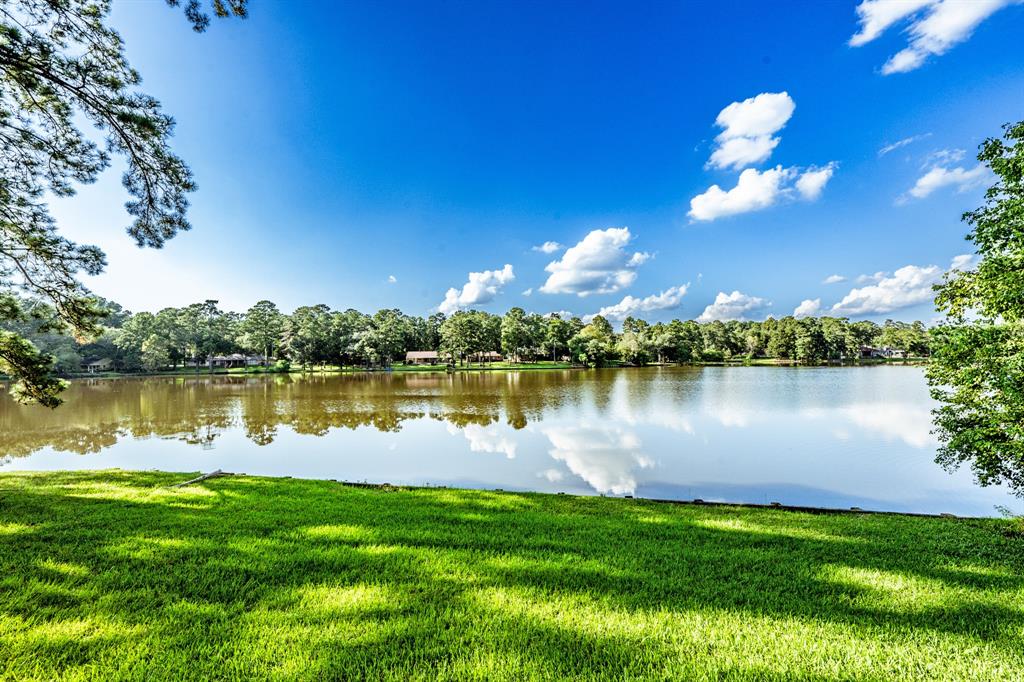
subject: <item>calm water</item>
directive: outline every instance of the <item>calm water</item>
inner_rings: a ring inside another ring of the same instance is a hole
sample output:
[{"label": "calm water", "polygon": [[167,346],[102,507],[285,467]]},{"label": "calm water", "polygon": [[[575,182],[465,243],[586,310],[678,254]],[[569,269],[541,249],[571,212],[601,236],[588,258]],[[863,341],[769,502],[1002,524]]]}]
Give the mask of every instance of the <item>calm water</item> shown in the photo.
[{"label": "calm water", "polygon": [[967,470],[949,474],[933,463],[936,442],[929,432],[931,401],[919,367],[831,368],[713,367],[458,374],[373,374],[309,377],[210,377],[75,381],[58,411],[16,405],[0,392],[0,471],[102,468],[226,471],[345,480],[686,499],[795,504],[995,516],[997,504],[1024,512],[1024,502],[1002,489],[977,487]]}]

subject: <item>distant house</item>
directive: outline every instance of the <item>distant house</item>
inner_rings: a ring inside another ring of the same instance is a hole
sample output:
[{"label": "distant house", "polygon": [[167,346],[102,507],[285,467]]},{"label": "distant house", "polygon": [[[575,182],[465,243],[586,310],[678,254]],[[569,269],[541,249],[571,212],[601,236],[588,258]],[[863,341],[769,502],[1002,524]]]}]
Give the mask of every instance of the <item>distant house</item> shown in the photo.
[{"label": "distant house", "polygon": [[249,356],[237,353],[232,354],[207,357],[207,366],[211,368],[231,368],[259,366],[268,363],[269,359],[262,356]]},{"label": "distant house", "polygon": [[903,359],[909,356],[907,351],[890,347],[878,347],[863,345],[860,348],[860,358],[890,358]]},{"label": "distant house", "polygon": [[436,351],[410,351],[406,353],[405,360],[406,364],[425,365],[436,365],[441,361],[440,354]]},{"label": "distant house", "polygon": [[473,362],[499,362],[503,360],[503,356],[499,353],[495,351],[487,351],[478,353],[471,357]]},{"label": "distant house", "polygon": [[83,364],[82,367],[86,372],[91,373],[105,372],[113,369],[113,361],[109,358],[103,358]]}]

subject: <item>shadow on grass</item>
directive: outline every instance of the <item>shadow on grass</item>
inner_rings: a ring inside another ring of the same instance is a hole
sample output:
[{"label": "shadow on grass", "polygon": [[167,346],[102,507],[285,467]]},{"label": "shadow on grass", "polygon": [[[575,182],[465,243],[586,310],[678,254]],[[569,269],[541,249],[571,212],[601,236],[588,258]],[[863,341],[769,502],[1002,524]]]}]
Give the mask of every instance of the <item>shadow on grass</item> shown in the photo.
[{"label": "shadow on grass", "polygon": [[764,510],[672,506],[629,500],[445,490],[373,490],[312,481],[223,478],[180,489],[164,487],[185,477],[155,473],[98,472],[0,476],[0,650],[0,677],[291,678],[477,678],[481,679],[795,677],[820,679],[950,677],[1004,678],[1024,668],[1024,544],[1000,533],[1002,522],[874,516],[810,515]]}]

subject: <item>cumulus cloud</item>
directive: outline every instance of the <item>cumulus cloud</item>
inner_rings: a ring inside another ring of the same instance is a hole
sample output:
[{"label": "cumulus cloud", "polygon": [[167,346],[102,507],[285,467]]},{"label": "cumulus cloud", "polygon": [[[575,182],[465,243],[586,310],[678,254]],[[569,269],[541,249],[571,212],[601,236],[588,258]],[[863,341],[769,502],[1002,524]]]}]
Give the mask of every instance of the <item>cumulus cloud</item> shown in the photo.
[{"label": "cumulus cloud", "polygon": [[444,301],[437,307],[439,311],[446,314],[450,314],[458,310],[490,302],[503,291],[504,286],[515,279],[512,265],[506,264],[503,269],[469,273],[467,282],[460,290],[454,287],[449,289],[446,293]]},{"label": "cumulus cloud", "polygon": [[697,319],[698,322],[708,322],[718,320],[724,321],[731,320],[745,320],[762,315],[771,304],[771,303],[762,298],[746,295],[737,290],[729,294],[720,291],[712,304],[708,305]]},{"label": "cumulus cloud", "polygon": [[880,271],[873,274],[861,274],[856,279],[856,283],[858,284],[877,283],[886,277],[888,273]]},{"label": "cumulus cloud", "polygon": [[798,305],[794,311],[793,316],[797,318],[806,317],[815,315],[820,311],[821,305],[821,298],[815,299],[805,299]]},{"label": "cumulus cloud", "polygon": [[538,477],[544,478],[552,483],[561,482],[564,478],[564,474],[557,469],[550,468],[538,473]]},{"label": "cumulus cloud", "polygon": [[[907,265],[890,274],[880,273],[862,277],[873,283],[853,289],[840,301],[831,307],[833,312],[845,315],[862,315],[881,314],[934,300],[934,293],[932,287],[943,279],[944,270],[936,265],[923,266]],[[954,257],[951,265],[952,269],[962,269],[973,264],[974,256],[967,254]]]},{"label": "cumulus cloud", "polygon": [[790,180],[792,171],[781,166],[763,171],[749,168],[741,172],[736,187],[726,191],[716,184],[712,185],[707,191],[692,198],[688,215],[693,219],[699,221],[711,221],[722,217],[754,211],[769,207],[776,203],[783,190],[784,184]]},{"label": "cumulus cloud", "polygon": [[483,426],[478,424],[468,424],[461,429],[451,424],[447,424],[446,429],[450,435],[463,435],[469,443],[470,449],[474,452],[503,454],[509,459],[515,459],[517,445],[510,434],[503,433],[498,425]]},{"label": "cumulus cloud", "polygon": [[879,156],[883,156],[891,152],[916,142],[930,137],[933,133],[927,133],[908,137],[889,144],[885,145],[879,149],[878,154]]},{"label": "cumulus cloud", "polygon": [[833,175],[835,164],[830,163],[824,167],[819,169],[812,168],[802,173],[795,182],[795,186],[800,195],[805,199],[813,201],[820,197],[826,185]]},{"label": "cumulus cloud", "polygon": [[953,270],[965,271],[973,269],[978,263],[980,259],[977,254],[963,254],[954,257],[951,264],[950,269]]},{"label": "cumulus cloud", "polygon": [[671,287],[660,293],[643,298],[639,298],[629,295],[625,296],[619,303],[609,306],[602,307],[597,314],[613,321],[621,321],[630,316],[634,316],[641,313],[678,308],[687,292],[689,284]]},{"label": "cumulus cloud", "polygon": [[391,284],[397,283],[397,278],[393,275],[389,275],[387,279],[387,282]]},{"label": "cumulus cloud", "polygon": [[837,274],[833,274],[825,278],[822,283],[825,284],[832,284],[844,282],[847,278],[841,275]]},{"label": "cumulus cloud", "polygon": [[856,47],[873,41],[894,25],[907,20],[908,46],[889,58],[882,68],[882,73],[886,75],[911,71],[923,65],[928,57],[942,55],[956,45],[968,39],[979,24],[998,10],[1011,4],[1015,0],[865,0],[856,8],[860,29],[850,40],[850,45]]},{"label": "cumulus cloud", "polygon": [[712,221],[719,218],[761,210],[772,206],[784,198],[796,195],[806,200],[816,200],[833,174],[834,163],[819,169],[812,169],[802,172],[796,167],[784,168],[780,166],[762,171],[750,167],[740,174],[736,187],[726,191],[716,184],[703,193],[692,198],[688,215],[694,221]]},{"label": "cumulus cloud", "polygon": [[571,472],[585,481],[597,492],[607,494],[634,494],[637,486],[636,469],[646,469],[654,467],[654,461],[641,452],[641,441],[632,431],[613,426],[582,424],[550,427],[541,430],[551,443],[550,456],[557,461],[563,462]]},{"label": "cumulus cloud", "polygon": [[784,127],[795,111],[795,103],[787,92],[775,93],[763,93],[740,102],[733,102],[718,113],[715,123],[724,130],[716,137],[717,146],[707,163],[712,167],[737,169],[766,160],[780,141],[773,135]]},{"label": "cumulus cloud", "polygon": [[550,254],[565,248],[562,244],[554,241],[545,241],[544,243],[532,247],[532,251],[540,252],[546,254]]},{"label": "cumulus cloud", "polygon": [[984,183],[989,177],[989,171],[984,165],[980,164],[969,170],[962,167],[949,168],[940,166],[933,167],[917,180],[915,184],[901,200],[905,200],[909,197],[920,199],[925,198],[937,190],[947,187],[955,187],[959,193],[967,191]]},{"label": "cumulus cloud", "polygon": [[550,274],[540,289],[542,293],[557,294],[571,293],[583,297],[593,294],[613,293],[631,285],[636,277],[635,269],[651,258],[650,254],[641,252],[630,253],[625,249],[633,238],[627,227],[592,230],[583,240],[566,250],[561,259],[549,263],[545,269]]}]

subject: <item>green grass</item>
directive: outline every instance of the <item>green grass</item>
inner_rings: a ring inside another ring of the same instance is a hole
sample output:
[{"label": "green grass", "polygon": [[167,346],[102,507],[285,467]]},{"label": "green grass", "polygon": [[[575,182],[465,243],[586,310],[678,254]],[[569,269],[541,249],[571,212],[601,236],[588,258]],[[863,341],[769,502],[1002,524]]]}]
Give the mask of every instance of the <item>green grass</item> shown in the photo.
[{"label": "green grass", "polygon": [[166,488],[188,474],[93,472],[0,475],[0,679],[445,679],[517,680],[585,679],[959,679],[1010,680],[1024,677],[1024,533],[1010,521],[803,513],[731,507],[679,506],[634,500],[433,489],[366,489],[325,482],[238,477],[216,478],[184,488]]}]

